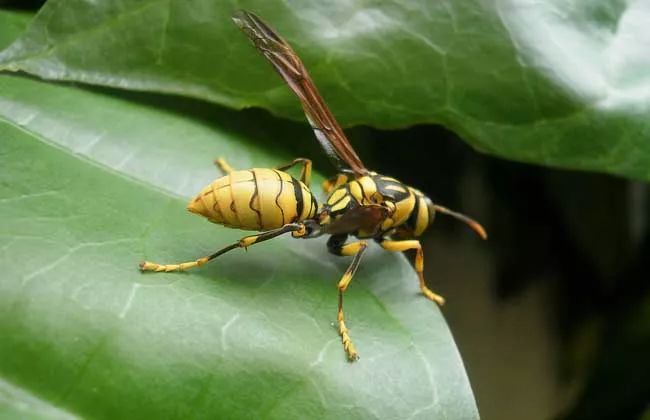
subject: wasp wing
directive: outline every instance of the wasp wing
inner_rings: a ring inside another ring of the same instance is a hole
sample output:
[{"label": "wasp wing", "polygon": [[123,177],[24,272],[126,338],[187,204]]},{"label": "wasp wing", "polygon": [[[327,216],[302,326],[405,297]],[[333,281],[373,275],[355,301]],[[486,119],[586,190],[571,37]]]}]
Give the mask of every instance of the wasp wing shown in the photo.
[{"label": "wasp wing", "polygon": [[389,210],[383,206],[374,204],[368,205],[361,205],[354,207],[347,211],[339,218],[332,222],[321,227],[321,231],[326,234],[334,235],[341,234],[347,234],[359,231],[369,233],[369,237],[375,234],[379,231],[380,226],[389,215]]},{"label": "wasp wing", "polygon": [[310,77],[303,63],[287,42],[257,16],[250,12],[240,10],[233,15],[233,20],[246,35],[251,39],[255,46],[269,61],[299,99],[309,122],[322,147],[340,170],[351,170],[357,175],[364,175],[368,172],[349,142],[343,131],[331,113]]}]

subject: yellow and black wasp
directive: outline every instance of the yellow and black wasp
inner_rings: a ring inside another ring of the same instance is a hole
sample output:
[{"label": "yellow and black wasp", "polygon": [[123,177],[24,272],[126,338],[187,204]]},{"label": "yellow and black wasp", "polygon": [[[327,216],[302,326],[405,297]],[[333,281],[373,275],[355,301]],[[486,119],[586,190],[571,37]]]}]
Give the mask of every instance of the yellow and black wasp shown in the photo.
[{"label": "yellow and black wasp", "polygon": [[[247,170],[234,170],[222,159],[217,160],[217,164],[226,175],[206,186],[188,205],[188,210],[206,217],[209,221],[238,229],[261,231],[259,234],[248,236],[208,256],[184,263],[163,265],[149,262],[139,264],[142,271],[170,272],[184,270],[202,265],[230,250],[247,247],[289,232],[295,237],[310,238],[325,234],[331,235],[327,243],[328,250],[335,255],[354,257],[338,284],[338,329],[347,358],[353,362],[358,356],[345,323],[343,307],[343,295],[350,283],[370,240],[374,240],[385,250],[396,252],[416,250],[415,269],[419,278],[419,285],[423,295],[442,306],[444,299],[427,287],[423,274],[424,264],[422,246],[417,239],[433,221],[437,212],[452,216],[466,223],[486,240],[487,236],[481,225],[468,217],[435,204],[420,191],[397,180],[368,170],[356,154],[339,125],[327,107],[299,57],[286,41],[254,14],[240,10],[232,18],[273,66],[299,99],[317,139],[340,171],[338,175],[323,184],[328,199],[320,208],[310,188],[311,160],[300,158],[276,169],[258,168]],[[295,165],[303,165],[299,181],[284,171]],[[349,235],[359,240],[347,242]]]}]

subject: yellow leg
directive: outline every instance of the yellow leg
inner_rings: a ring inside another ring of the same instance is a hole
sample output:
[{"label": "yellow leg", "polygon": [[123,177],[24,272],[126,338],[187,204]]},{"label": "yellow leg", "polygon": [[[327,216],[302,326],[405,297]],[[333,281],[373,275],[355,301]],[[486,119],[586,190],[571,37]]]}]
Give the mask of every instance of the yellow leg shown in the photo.
[{"label": "yellow leg", "polygon": [[228,164],[226,160],[220,157],[214,161],[215,164],[221,172],[225,175],[227,175],[234,171],[234,169]]},{"label": "yellow leg", "polygon": [[325,194],[328,194],[336,188],[348,182],[348,175],[340,174],[335,177],[326,180],[322,182],[322,187]]},{"label": "yellow leg", "polygon": [[350,337],[348,328],[345,323],[343,307],[343,294],[347,288],[359,265],[361,258],[367,247],[366,241],[359,241],[341,246],[337,253],[346,256],[354,256],[353,260],[343,275],[338,284],[338,311],[337,315],[338,329],[342,342],[345,351],[349,361],[356,361],[359,357]]},{"label": "yellow leg", "polygon": [[246,248],[254,244],[262,242],[276,237],[285,233],[292,232],[292,236],[297,237],[303,236],[307,233],[304,224],[300,223],[292,223],[276,229],[256,235],[247,236],[242,238],[238,241],[208,256],[200,258],[194,261],[172,264],[161,264],[145,261],[140,263],[139,267],[141,271],[167,272],[176,271],[181,271],[200,266],[221,255],[231,250],[238,248]]},{"label": "yellow leg", "polygon": [[277,167],[278,170],[285,171],[298,164],[302,164],[303,166],[301,170],[300,177],[300,181],[304,183],[308,187],[310,186],[311,178],[312,164],[311,160],[304,158],[297,158],[288,164]]},{"label": "yellow leg", "polygon": [[415,268],[417,274],[418,274],[421,291],[426,297],[442,306],[445,302],[444,298],[430,290],[426,285],[423,273],[423,267],[424,261],[422,248],[420,242],[416,240],[403,240],[399,241],[387,240],[383,240],[378,243],[386,250],[394,252],[400,252],[412,249],[416,249]]}]

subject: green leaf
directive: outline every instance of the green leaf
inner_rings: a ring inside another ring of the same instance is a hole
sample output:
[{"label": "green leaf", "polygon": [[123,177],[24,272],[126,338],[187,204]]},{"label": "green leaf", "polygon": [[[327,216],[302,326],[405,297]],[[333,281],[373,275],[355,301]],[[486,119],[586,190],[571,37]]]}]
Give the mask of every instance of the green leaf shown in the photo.
[{"label": "green leaf", "polygon": [[0,14],[4,27],[0,32],[0,49],[4,49],[16,40],[16,39],[26,28],[28,24],[33,17],[33,14],[25,12],[6,10],[0,10]]},{"label": "green leaf", "polygon": [[[136,418],[223,414],[229,417],[313,417],[326,412],[328,417],[409,416],[429,417],[445,414],[451,418],[477,417],[471,393],[450,334],[436,306],[419,295],[413,269],[400,257],[375,249],[366,259],[345,300],[354,339],[363,356],[359,364],[346,363],[336,331],[329,325],[335,318],[337,281],[345,265],[327,254],[323,241],[299,241],[285,238],[251,248],[248,253],[234,252],[205,267],[185,274],[140,274],[135,265],[143,258],[167,261],[192,259],[235,241],[243,233],[214,226],[184,211],[184,202],[171,192],[190,194],[213,177],[209,150],[232,150],[229,141],[178,118],[104,96],[2,75],[0,89],[11,96],[0,105],[2,149],[0,203],[3,269],[0,298],[1,371],[4,379],[80,417]],[[39,98],[50,98],[61,105],[57,111]]]},{"label": "green leaf", "polygon": [[[475,0],[441,2],[362,4],[350,1],[331,5],[315,1],[302,2],[299,8],[289,8],[286,3],[250,0],[245,6],[261,15],[282,33],[302,56],[337,117],[346,125],[367,124],[383,127],[398,127],[420,123],[440,123],[460,134],[477,149],[506,158],[552,166],[600,171],[650,180],[650,143],[646,141],[650,127],[647,116],[650,102],[650,76],[647,50],[646,11],[644,1],[602,0],[576,3],[556,0],[544,2],[482,2]],[[193,96],[237,108],[261,106],[281,115],[303,120],[297,101],[231,22],[232,4],[208,0],[134,2],[63,0],[49,0],[24,35],[0,55],[0,66],[13,70],[23,70],[42,77]]]},{"label": "green leaf", "polygon": [[274,137],[273,123],[244,120],[251,115],[202,106],[219,124],[205,120],[179,105],[177,109],[151,106],[160,98],[149,101],[121,98],[110,94],[4,75],[0,77],[0,266],[0,379],[15,391],[0,399],[1,409],[13,416],[27,400],[52,409],[32,410],[33,418],[48,418],[48,413],[89,418],[242,418],[368,418],[478,418],[476,408],[460,357],[438,308],[419,294],[416,276],[403,255],[387,254],[373,245],[345,296],[350,331],[362,357],[358,363],[347,363],[336,331],[330,324],[336,317],[336,283],[349,261],[327,254],[324,240],[281,238],[241,251],[234,251],[203,267],[186,273],[141,274],[136,265],[142,259],[172,262],[193,259],[235,241],[245,233],[214,225],[185,211],[186,200],[217,175],[211,159],[222,154],[236,167],[271,166],[288,158],[269,141],[263,150],[231,130],[235,119],[258,130],[263,141]]}]

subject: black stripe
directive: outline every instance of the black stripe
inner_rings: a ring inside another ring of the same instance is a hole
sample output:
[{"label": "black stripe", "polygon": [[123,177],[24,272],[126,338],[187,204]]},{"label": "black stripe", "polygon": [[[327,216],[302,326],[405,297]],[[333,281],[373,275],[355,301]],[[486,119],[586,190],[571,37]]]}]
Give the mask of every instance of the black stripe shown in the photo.
[{"label": "black stripe", "polygon": [[296,220],[300,218],[304,209],[304,205],[303,194],[301,186],[299,181],[292,177],[291,176],[291,180],[293,185],[294,191],[297,207],[297,211]]},{"label": "black stripe", "polygon": [[278,176],[280,184],[280,190],[278,194],[275,199],[275,202],[277,206],[281,212],[282,216],[282,222],[284,225],[285,221],[285,217],[284,212],[282,207],[279,203],[278,200],[282,193],[283,189],[283,180],[280,173],[276,170],[272,169]]},{"label": "black stripe", "polygon": [[307,212],[308,217],[311,217],[314,204],[314,196],[310,194],[310,207],[308,213]]},{"label": "black stripe", "polygon": [[[408,189],[405,185],[393,180],[386,180],[382,178],[384,177],[378,175],[372,178],[375,183],[377,191],[380,195],[386,199],[392,200],[396,202],[401,201],[409,197],[410,193]],[[393,186],[402,188],[406,192],[402,192],[388,189],[389,186]]]},{"label": "black stripe", "polygon": [[258,226],[261,228],[263,227],[262,218],[261,212],[253,206],[254,201],[258,196],[258,191],[259,191],[256,177],[255,172],[254,170],[249,171],[251,172],[253,176],[254,186],[254,192],[249,202],[249,208],[254,211],[257,215],[258,222]]}]

